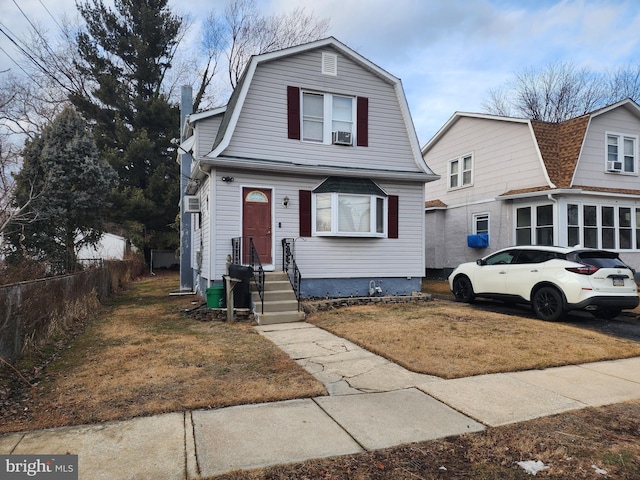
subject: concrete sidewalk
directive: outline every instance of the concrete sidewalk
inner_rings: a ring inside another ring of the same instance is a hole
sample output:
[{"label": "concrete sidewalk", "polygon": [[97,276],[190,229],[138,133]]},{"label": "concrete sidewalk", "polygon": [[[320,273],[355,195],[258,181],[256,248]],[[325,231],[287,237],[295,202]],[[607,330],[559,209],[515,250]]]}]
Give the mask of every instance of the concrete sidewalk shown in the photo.
[{"label": "concrete sidewalk", "polygon": [[483,430],[487,427],[528,420],[588,406],[597,406],[640,398],[640,358],[514,373],[487,375],[451,380],[413,373],[336,336],[304,322],[256,327],[259,332],[269,338],[326,386],[330,396],[272,403],[168,414],[89,426],[70,427],[0,436],[0,454],[79,454],[80,479],[188,479],[211,476],[237,469],[247,469],[365,451]]}]

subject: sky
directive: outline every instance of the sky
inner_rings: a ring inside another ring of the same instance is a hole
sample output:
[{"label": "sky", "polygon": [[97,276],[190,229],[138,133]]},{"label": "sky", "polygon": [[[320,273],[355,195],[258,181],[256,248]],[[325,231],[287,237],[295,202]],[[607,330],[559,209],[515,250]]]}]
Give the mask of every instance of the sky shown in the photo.
[{"label": "sky", "polygon": [[[501,87],[524,69],[539,70],[553,62],[568,62],[600,73],[640,63],[640,2],[636,0],[291,0],[256,0],[261,11],[267,15],[289,12],[298,6],[318,18],[328,18],[331,24],[326,36],[333,36],[402,81],[420,145],[425,145],[456,111],[481,112],[490,90]],[[54,31],[56,26],[51,17],[59,19],[62,14],[75,15],[75,2],[71,0],[0,0],[0,23],[15,35],[25,34],[29,26],[17,6],[31,19]],[[195,34],[200,20],[213,10],[222,13],[228,0],[169,0],[169,6],[177,13],[190,16],[194,23],[191,31]],[[5,36],[0,36],[0,70],[12,66],[7,54],[16,55]]]}]

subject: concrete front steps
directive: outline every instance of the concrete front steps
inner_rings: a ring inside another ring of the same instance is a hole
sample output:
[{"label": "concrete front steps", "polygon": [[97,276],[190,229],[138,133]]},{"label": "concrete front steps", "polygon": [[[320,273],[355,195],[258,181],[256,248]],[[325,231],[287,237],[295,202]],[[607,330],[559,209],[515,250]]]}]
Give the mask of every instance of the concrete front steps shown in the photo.
[{"label": "concrete front steps", "polygon": [[295,294],[288,278],[285,272],[279,271],[277,272],[265,272],[264,303],[264,313],[262,313],[260,296],[256,290],[255,283],[251,282],[252,298],[256,321],[261,325],[284,323],[303,321],[305,317],[304,313],[297,310],[298,304]]}]

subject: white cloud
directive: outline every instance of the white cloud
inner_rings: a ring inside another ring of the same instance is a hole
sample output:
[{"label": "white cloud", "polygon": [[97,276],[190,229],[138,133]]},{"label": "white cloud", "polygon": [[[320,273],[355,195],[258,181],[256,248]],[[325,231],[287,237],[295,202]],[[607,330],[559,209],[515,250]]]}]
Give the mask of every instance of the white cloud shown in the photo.
[{"label": "white cloud", "polygon": [[[261,11],[267,14],[283,13],[299,6],[319,18],[330,17],[332,35],[392,74],[402,79],[420,141],[425,143],[455,111],[479,111],[489,89],[501,86],[513,75],[526,67],[539,68],[553,61],[567,61],[596,70],[612,69],[631,62],[638,63],[640,42],[640,3],[634,0],[538,0],[530,2],[514,0],[256,0]],[[228,0],[169,0],[169,6],[180,13],[187,13],[197,23],[212,10],[222,14]],[[34,18],[54,25],[41,5],[42,1],[54,15],[75,11],[74,3],[68,0],[20,0],[21,7]],[[26,31],[26,23],[11,0],[0,0],[0,21],[16,30]],[[5,39],[0,38],[0,47],[9,48]],[[197,37],[197,25],[193,26],[191,38]],[[0,51],[0,69],[5,59]]]}]

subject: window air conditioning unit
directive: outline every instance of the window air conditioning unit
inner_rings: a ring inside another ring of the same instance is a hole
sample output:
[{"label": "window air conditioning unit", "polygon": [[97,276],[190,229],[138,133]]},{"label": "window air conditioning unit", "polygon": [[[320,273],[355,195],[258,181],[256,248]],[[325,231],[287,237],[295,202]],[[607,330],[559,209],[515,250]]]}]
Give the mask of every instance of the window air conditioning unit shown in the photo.
[{"label": "window air conditioning unit", "polygon": [[200,197],[196,195],[184,195],[184,213],[196,213],[200,212]]},{"label": "window air conditioning unit", "polygon": [[352,136],[351,132],[341,131],[333,131],[332,134],[332,143],[338,145],[352,145]]},{"label": "window air conditioning unit", "polygon": [[622,170],[622,162],[616,161],[607,161],[607,171],[610,172],[621,172]]}]

